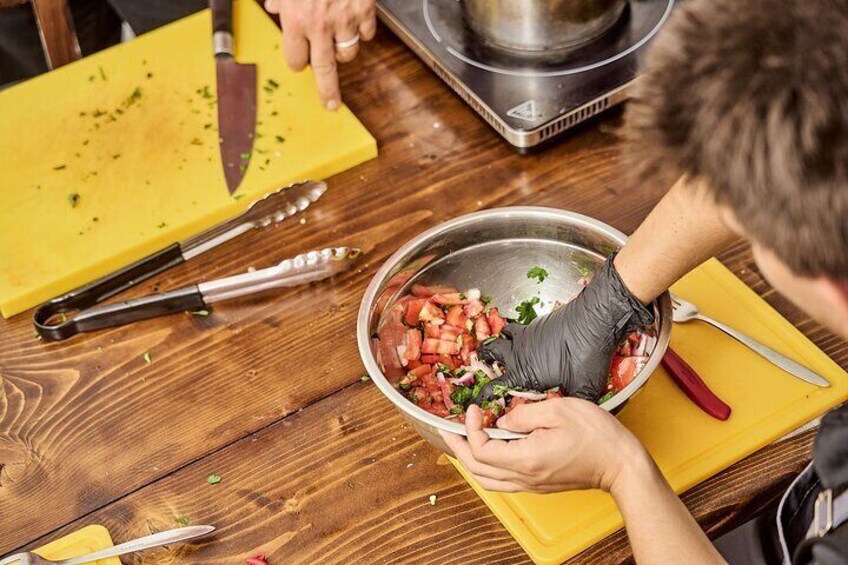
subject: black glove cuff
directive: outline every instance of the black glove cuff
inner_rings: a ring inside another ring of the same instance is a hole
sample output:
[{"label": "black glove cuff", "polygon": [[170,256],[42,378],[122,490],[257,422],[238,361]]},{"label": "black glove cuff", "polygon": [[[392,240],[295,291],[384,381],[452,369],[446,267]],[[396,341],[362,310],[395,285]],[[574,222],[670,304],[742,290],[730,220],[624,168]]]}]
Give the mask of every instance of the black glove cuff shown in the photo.
[{"label": "black glove cuff", "polygon": [[629,315],[622,316],[617,325],[616,335],[622,337],[634,331],[639,330],[648,325],[653,324],[655,319],[651,305],[645,306],[631,293],[615,268],[614,260],[618,253],[614,252],[608,257],[603,266],[594,277],[605,277],[607,283],[621,302],[629,307]]}]

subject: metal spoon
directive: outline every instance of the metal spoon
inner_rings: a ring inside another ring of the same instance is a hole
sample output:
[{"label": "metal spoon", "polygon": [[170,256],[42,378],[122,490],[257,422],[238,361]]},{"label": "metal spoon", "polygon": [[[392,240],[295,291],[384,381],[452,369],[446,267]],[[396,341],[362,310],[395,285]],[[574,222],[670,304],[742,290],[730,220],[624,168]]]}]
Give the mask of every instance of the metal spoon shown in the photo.
[{"label": "metal spoon", "polygon": [[43,558],[32,552],[25,552],[12,555],[0,561],[0,565],[79,565],[165,545],[188,540],[208,534],[215,530],[214,526],[204,525],[179,528],[161,532],[126,542],[113,547],[101,550],[81,556],[57,561]]}]

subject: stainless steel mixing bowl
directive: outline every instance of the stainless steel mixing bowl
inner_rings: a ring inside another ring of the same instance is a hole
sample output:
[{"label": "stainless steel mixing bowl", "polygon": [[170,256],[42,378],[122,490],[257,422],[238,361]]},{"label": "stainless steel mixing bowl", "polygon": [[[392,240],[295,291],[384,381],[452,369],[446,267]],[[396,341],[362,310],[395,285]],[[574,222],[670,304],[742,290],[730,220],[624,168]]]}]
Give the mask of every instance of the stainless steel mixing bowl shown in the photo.
[{"label": "stainless steel mixing bowl", "polygon": [[[476,287],[493,298],[493,303],[506,316],[515,316],[514,306],[536,295],[541,301],[536,310],[541,314],[550,312],[555,302],[567,300],[582,289],[579,279],[600,267],[607,256],[625,245],[626,235],[597,220],[578,214],[561,210],[536,207],[509,207],[489,210],[462,216],[432,228],[405,244],[385,262],[370,283],[362,300],[358,317],[357,332],[359,351],[368,372],[377,386],[424,438],[443,451],[449,451],[438,433],[439,429],[459,434],[466,433],[463,426],[428,413],[405,398],[387,379],[378,361],[379,340],[377,336],[382,316],[399,297],[406,294],[413,283],[449,285],[461,289]],[[668,344],[672,322],[670,297],[667,292],[654,303],[657,320],[657,342],[643,369],[629,385],[601,406],[613,412],[622,406],[646,381],[659,364]],[[550,277],[540,284],[526,276],[532,266],[541,266],[548,271]],[[491,428],[488,435],[501,439],[519,439],[524,435]]]},{"label": "stainless steel mixing bowl", "polygon": [[517,52],[543,53],[552,56],[585,43],[606,31],[620,18],[628,0],[462,0],[466,20],[471,28],[488,43]]}]

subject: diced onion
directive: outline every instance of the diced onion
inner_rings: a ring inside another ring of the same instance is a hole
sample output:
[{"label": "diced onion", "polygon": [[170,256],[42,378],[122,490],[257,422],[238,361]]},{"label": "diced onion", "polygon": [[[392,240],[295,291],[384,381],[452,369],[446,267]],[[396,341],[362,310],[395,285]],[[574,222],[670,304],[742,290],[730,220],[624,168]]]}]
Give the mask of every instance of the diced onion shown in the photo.
[{"label": "diced onion", "polygon": [[638,357],[645,355],[646,348],[647,344],[647,335],[642,332],[638,343],[632,354]]},{"label": "diced onion", "polygon": [[529,400],[537,401],[547,399],[547,393],[543,393],[532,391],[518,391],[510,390],[506,392],[512,396]]},{"label": "diced onion", "polygon": [[481,291],[477,288],[472,288],[468,290],[467,290],[465,294],[468,300],[479,300],[481,297]]},{"label": "diced onion", "polygon": [[471,371],[467,371],[462,377],[450,379],[454,385],[461,386],[472,386],[475,382],[475,374]]}]

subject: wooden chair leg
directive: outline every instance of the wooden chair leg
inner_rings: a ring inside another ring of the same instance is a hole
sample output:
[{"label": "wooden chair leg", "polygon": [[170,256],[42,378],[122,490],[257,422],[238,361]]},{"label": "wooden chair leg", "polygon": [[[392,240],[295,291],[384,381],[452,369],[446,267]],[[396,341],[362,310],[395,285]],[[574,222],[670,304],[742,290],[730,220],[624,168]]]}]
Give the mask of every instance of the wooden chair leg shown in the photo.
[{"label": "wooden chair leg", "polygon": [[67,0],[31,0],[34,10],[47,65],[50,70],[54,69],[81,58],[80,46]]}]

